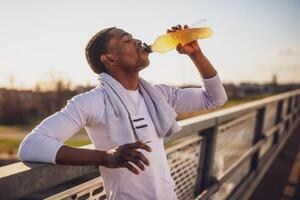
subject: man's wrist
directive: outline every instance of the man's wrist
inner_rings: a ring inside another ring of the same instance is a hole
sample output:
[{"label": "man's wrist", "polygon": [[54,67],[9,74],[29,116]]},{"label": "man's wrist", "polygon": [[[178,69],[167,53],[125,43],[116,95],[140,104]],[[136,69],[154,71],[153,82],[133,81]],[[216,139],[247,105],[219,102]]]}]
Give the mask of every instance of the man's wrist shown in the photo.
[{"label": "man's wrist", "polygon": [[199,49],[195,51],[188,56],[193,60],[194,60],[198,57],[200,56],[200,57],[204,56],[203,51],[202,53],[201,49]]},{"label": "man's wrist", "polygon": [[107,162],[107,156],[106,151],[102,151],[98,150],[98,159],[96,159],[100,162],[99,163],[98,165],[105,166]]}]

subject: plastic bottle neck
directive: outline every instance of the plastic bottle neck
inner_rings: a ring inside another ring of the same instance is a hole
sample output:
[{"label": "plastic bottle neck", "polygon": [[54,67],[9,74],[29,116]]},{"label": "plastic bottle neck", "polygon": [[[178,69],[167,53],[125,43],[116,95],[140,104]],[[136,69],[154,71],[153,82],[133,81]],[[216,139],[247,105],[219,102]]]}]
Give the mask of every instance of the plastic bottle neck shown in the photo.
[{"label": "plastic bottle neck", "polygon": [[144,49],[147,53],[153,53],[152,46],[145,43],[145,42],[142,44]]}]

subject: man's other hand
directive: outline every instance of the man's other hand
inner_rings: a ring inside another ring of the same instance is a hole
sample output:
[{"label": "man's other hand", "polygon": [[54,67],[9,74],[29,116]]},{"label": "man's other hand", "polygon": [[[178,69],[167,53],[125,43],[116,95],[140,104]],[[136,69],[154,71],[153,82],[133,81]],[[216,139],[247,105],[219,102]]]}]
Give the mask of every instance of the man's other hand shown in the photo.
[{"label": "man's other hand", "polygon": [[106,152],[104,158],[103,166],[105,167],[112,168],[124,167],[136,174],[139,174],[139,170],[136,167],[136,166],[142,170],[145,170],[145,165],[149,166],[150,164],[147,158],[139,151],[136,150],[139,149],[143,149],[149,152],[152,152],[151,148],[142,141],[138,141],[138,142],[126,144],[114,148],[107,151]]}]

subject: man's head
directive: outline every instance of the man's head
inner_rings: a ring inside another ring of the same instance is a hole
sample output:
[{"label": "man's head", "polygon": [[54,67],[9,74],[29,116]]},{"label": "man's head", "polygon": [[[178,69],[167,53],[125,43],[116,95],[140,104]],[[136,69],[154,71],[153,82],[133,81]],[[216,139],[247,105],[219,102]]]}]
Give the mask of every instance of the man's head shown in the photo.
[{"label": "man's head", "polygon": [[86,57],[89,64],[92,69],[95,73],[99,74],[103,72],[113,73],[117,71],[119,72],[122,71],[126,73],[134,73],[138,72],[149,65],[148,53],[146,53],[141,45],[141,41],[133,38],[130,34],[123,30],[115,27],[111,27],[103,30],[97,33],[89,42],[86,47]]}]

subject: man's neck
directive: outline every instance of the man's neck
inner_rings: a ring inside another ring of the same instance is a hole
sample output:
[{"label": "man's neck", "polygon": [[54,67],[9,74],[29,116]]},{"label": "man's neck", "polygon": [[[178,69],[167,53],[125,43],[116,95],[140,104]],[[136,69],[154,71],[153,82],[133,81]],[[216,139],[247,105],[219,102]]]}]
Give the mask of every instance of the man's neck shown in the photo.
[{"label": "man's neck", "polygon": [[109,75],[113,76],[112,77],[122,84],[123,87],[128,90],[137,90],[138,88],[138,82],[139,74],[137,73],[113,73]]}]

